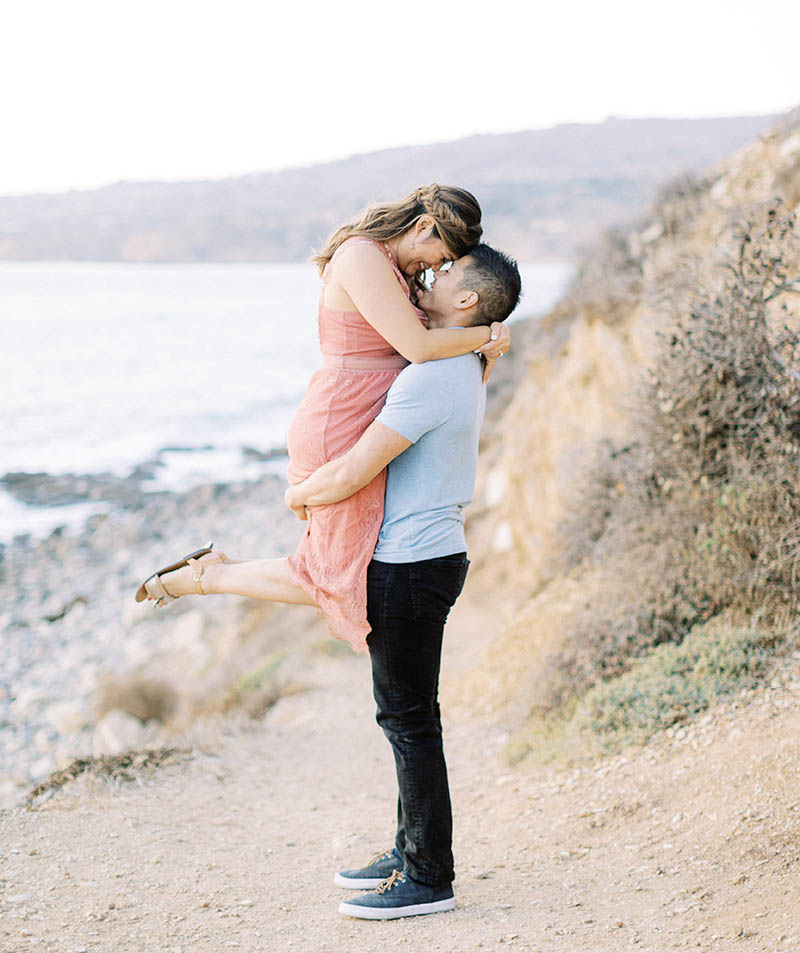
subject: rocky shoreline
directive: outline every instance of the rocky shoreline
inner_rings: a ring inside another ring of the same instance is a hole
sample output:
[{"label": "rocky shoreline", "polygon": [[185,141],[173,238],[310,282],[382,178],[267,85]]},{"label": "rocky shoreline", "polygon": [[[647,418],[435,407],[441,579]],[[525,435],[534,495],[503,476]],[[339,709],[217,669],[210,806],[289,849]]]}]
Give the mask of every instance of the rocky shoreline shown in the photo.
[{"label": "rocky shoreline", "polygon": [[[44,540],[20,535],[0,550],[0,629],[3,633],[3,664],[0,673],[0,808],[17,803],[26,789],[77,757],[115,753],[128,748],[165,743],[201,709],[214,710],[213,694],[226,692],[245,671],[280,651],[287,634],[278,625],[272,638],[263,634],[270,626],[257,625],[277,610],[233,597],[204,602],[191,598],[159,611],[150,603],[136,604],[132,595],[145,574],[211,539],[236,558],[281,555],[293,551],[302,528],[283,504],[284,479],[273,474],[247,484],[208,484],[183,493],[142,491],[146,468],[128,480],[107,476],[6,475],[5,486],[19,501],[52,506],[102,499],[110,511],[91,516],[79,530],[56,529]],[[263,633],[253,640],[254,626]]]}]

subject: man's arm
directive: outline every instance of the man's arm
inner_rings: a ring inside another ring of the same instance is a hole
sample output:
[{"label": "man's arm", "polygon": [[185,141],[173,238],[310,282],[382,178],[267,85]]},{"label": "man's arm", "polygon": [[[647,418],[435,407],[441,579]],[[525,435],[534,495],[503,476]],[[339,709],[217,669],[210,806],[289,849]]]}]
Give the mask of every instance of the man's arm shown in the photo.
[{"label": "man's arm", "polygon": [[368,483],[396,457],[410,446],[412,442],[378,421],[374,421],[354,446],[342,456],[327,462],[302,482],[288,488],[285,494],[285,503],[302,519],[306,518],[304,507],[335,503],[352,495]]}]

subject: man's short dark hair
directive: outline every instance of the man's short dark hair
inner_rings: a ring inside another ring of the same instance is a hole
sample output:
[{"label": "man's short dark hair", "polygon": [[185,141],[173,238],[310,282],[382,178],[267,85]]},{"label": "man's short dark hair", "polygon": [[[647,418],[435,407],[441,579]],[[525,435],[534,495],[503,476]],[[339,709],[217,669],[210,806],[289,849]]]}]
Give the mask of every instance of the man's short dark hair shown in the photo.
[{"label": "man's short dark hair", "polygon": [[521,291],[521,279],[516,261],[510,257],[486,244],[480,243],[468,252],[468,256],[470,260],[465,269],[460,288],[476,291],[479,299],[473,321],[473,325],[489,325],[494,322],[502,322],[509,316],[519,302]]}]

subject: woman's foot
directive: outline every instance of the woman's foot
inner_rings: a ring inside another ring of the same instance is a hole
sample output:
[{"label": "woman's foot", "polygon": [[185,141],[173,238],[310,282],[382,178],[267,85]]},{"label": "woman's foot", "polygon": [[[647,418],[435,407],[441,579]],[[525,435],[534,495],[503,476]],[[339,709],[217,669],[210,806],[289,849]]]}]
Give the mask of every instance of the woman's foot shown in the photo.
[{"label": "woman's foot", "polygon": [[174,599],[183,596],[197,594],[203,595],[207,594],[203,583],[205,570],[210,565],[225,562],[227,557],[222,553],[210,553],[192,560],[184,566],[175,570],[159,575],[163,587],[169,596]]},{"label": "woman's foot", "polygon": [[[207,565],[226,561],[225,554],[212,552],[213,543],[209,543],[206,547],[199,549],[180,560],[159,570],[143,582],[136,593],[136,601],[155,600],[157,606],[163,605],[181,596],[192,593],[205,594],[202,579],[204,571]],[[169,587],[165,586],[161,580],[165,578],[170,579]],[[186,588],[187,578],[192,583]]]}]

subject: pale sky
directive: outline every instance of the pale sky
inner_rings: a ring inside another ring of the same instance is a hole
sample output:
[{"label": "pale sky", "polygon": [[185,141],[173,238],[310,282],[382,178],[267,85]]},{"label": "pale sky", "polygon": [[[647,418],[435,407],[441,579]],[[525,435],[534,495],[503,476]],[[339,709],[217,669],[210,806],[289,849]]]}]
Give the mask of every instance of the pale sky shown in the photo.
[{"label": "pale sky", "polygon": [[800,103],[800,2],[796,0],[558,0],[544,5],[533,0],[461,0],[449,3],[386,3],[379,0],[336,0],[323,5],[309,0],[5,0],[0,5],[0,194],[96,187],[119,180],[215,178],[313,163],[393,146],[449,140],[476,133],[501,132],[618,117],[702,117],[782,112]]}]

